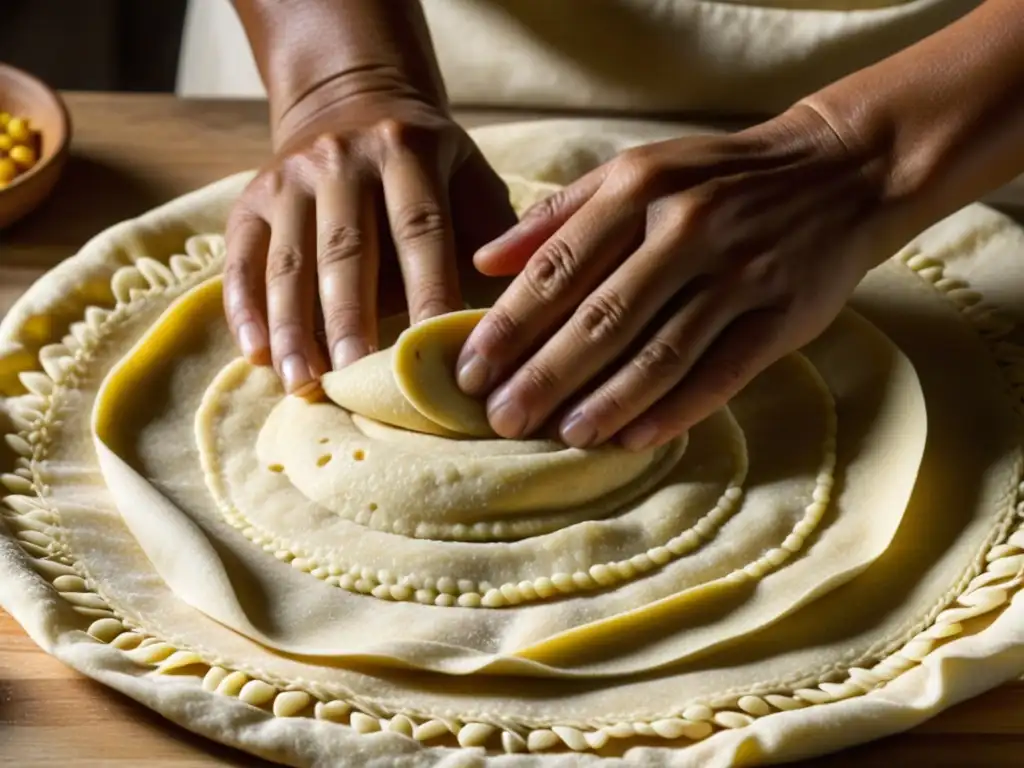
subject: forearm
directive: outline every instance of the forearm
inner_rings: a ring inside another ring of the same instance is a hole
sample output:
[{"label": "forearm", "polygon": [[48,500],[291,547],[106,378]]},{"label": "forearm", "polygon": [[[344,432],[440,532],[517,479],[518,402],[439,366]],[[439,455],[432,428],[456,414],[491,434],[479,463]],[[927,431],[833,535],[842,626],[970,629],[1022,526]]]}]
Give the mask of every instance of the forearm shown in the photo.
[{"label": "forearm", "polygon": [[835,83],[801,102],[818,110],[855,152],[880,159],[874,166],[882,169],[884,194],[901,216],[909,217],[912,226],[925,227],[1024,173],[1024,10],[1019,0],[990,0],[953,25],[890,58]]},{"label": "forearm", "polygon": [[407,90],[415,96],[429,100],[436,106],[443,107],[446,100],[443,84],[419,0],[232,0],[245,29],[270,101],[272,124],[276,126],[294,105],[311,93],[328,86],[333,100],[362,92],[390,89]]}]

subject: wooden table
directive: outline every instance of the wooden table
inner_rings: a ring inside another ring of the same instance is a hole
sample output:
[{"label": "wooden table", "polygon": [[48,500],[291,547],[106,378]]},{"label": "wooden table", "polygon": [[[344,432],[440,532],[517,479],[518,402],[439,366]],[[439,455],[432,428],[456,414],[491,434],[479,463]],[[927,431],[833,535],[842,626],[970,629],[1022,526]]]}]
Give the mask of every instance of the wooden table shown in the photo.
[{"label": "wooden table", "polygon": [[[55,197],[33,216],[0,236],[0,315],[5,313],[17,296],[48,269],[76,251],[90,237],[106,227],[229,174],[258,165],[268,149],[265,106],[247,102],[186,102],[163,96],[71,94],[67,96],[75,126],[74,155]],[[0,611],[0,766],[72,765],[78,768],[115,765],[178,768],[218,765],[260,765],[253,759],[191,735],[123,697],[75,673],[38,649],[11,617]],[[1015,684],[993,692],[951,710],[917,730],[821,760],[805,763],[805,767],[921,764],[927,766],[1006,768],[1024,763],[1024,684]],[[506,119],[507,115],[476,113],[464,116],[467,125]]]}]

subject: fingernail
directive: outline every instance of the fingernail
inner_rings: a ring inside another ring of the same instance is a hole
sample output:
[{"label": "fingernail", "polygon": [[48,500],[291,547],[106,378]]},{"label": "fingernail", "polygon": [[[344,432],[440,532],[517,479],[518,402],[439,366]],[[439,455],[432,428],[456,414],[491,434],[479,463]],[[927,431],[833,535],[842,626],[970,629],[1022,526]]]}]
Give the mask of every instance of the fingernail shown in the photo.
[{"label": "fingernail", "polygon": [[492,373],[491,367],[486,360],[475,353],[471,352],[460,357],[458,366],[457,383],[464,392],[471,395],[480,395],[485,393],[490,382]]},{"label": "fingernail", "polygon": [[285,358],[281,365],[281,375],[286,389],[289,393],[298,394],[312,383],[312,379],[307,361],[301,354],[293,353]]},{"label": "fingernail", "polygon": [[510,439],[519,437],[525,430],[528,419],[528,415],[523,407],[507,394],[503,393],[497,399],[494,405],[488,408],[488,417],[492,427],[499,435]]},{"label": "fingernail", "polygon": [[332,363],[334,370],[341,370],[369,353],[367,345],[360,339],[356,337],[346,337],[336,342],[332,350]]},{"label": "fingernail", "polygon": [[570,446],[582,449],[589,447],[597,437],[597,431],[591,420],[583,412],[576,412],[567,419],[561,429],[561,436],[563,441]]},{"label": "fingernail", "polygon": [[622,443],[628,450],[635,451],[642,451],[652,446],[658,438],[660,431],[656,425],[650,423],[646,423],[633,428],[625,432],[622,437]]},{"label": "fingernail", "polygon": [[238,340],[241,351],[244,357],[250,360],[256,357],[263,347],[262,336],[257,325],[252,322],[248,322],[241,327],[238,332]]}]

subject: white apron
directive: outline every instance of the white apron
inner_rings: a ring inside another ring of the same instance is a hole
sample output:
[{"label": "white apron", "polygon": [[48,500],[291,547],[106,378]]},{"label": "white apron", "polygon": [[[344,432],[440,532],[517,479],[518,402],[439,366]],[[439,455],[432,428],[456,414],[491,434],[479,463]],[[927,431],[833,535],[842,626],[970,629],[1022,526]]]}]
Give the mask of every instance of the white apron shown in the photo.
[{"label": "white apron", "polygon": [[[452,103],[458,105],[515,107],[556,110],[728,115],[777,113],[808,93],[907,46],[965,15],[983,0],[422,0]],[[181,96],[260,96],[264,94],[245,36],[228,0],[191,0],[184,38],[178,88]]]}]

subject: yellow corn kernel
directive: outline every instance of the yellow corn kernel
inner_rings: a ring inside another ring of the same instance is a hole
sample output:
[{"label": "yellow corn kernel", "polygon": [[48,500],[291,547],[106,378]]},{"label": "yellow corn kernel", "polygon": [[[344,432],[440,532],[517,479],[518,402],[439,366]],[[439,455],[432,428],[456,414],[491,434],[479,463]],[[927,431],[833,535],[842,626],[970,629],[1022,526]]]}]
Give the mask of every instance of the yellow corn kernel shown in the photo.
[{"label": "yellow corn kernel", "polygon": [[0,156],[2,156],[11,150],[15,145],[14,140],[8,135],[0,132]]},{"label": "yellow corn kernel", "polygon": [[9,112],[0,112],[0,129],[5,128],[8,124],[12,117]]},{"label": "yellow corn kernel", "polygon": [[35,151],[31,147],[24,145],[15,145],[9,152],[9,157],[19,167],[26,170],[35,165],[37,159]]},{"label": "yellow corn kernel", "polygon": [[9,158],[0,158],[0,182],[7,183],[11,181],[16,177],[18,170],[14,162]]},{"label": "yellow corn kernel", "polygon": [[12,117],[6,126],[7,134],[16,142],[22,143],[30,140],[32,135],[31,129],[27,120],[23,118]]}]

